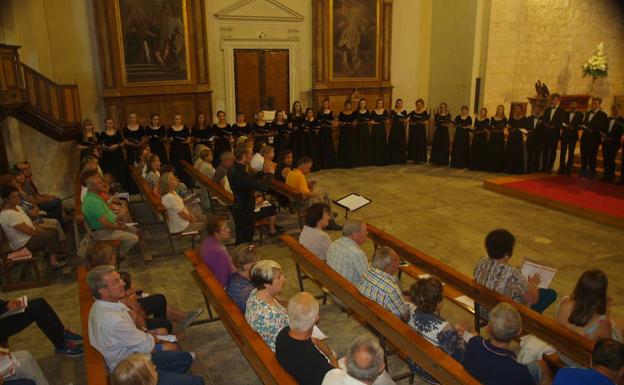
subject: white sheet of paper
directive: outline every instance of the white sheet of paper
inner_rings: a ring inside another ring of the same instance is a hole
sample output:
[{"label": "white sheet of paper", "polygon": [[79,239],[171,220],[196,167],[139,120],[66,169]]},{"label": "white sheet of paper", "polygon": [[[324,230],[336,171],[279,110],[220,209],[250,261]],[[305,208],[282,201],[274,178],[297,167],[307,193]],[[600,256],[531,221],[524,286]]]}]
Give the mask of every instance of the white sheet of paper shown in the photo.
[{"label": "white sheet of paper", "polygon": [[312,337],[313,337],[319,340],[324,340],[328,338],[316,325],[313,326]]},{"label": "white sheet of paper", "polygon": [[350,211],[354,211],[367,204],[371,202],[371,201],[359,195],[355,194],[351,194],[337,201],[337,203],[348,208]]},{"label": "white sheet of paper", "polygon": [[462,295],[455,298],[453,299],[456,301],[461,303],[465,305],[473,311],[474,311],[474,305],[475,307],[474,300],[464,295]]},{"label": "white sheet of paper", "polygon": [[22,307],[18,309],[10,311],[7,311],[1,315],[0,314],[0,319],[3,319],[11,316],[16,314],[23,313],[28,305],[28,297],[25,295],[17,299],[22,302]]},{"label": "white sheet of paper", "polygon": [[538,287],[541,288],[548,288],[552,281],[557,270],[551,267],[546,266],[527,260],[526,259],[521,269],[522,274],[527,279],[537,273],[541,276],[541,281]]},{"label": "white sheet of paper", "polygon": [[164,341],[174,343],[178,341],[176,336],[174,335],[157,335],[156,338],[162,341]]},{"label": "white sheet of paper", "polygon": [[520,128],[520,131],[525,134],[528,134],[528,131],[526,129],[522,128]]}]

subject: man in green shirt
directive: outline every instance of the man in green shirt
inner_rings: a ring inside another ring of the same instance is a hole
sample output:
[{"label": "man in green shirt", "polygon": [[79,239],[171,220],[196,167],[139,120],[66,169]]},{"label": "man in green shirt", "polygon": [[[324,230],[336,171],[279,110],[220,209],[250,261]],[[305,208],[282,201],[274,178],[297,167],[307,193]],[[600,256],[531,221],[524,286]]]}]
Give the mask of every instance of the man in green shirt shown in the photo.
[{"label": "man in green shirt", "polygon": [[87,177],[85,183],[88,190],[83,199],[81,210],[87,224],[92,231],[92,236],[95,241],[116,240],[120,241],[120,257],[123,257],[138,241],[135,228],[129,227],[124,223],[117,220],[113,211],[109,208],[100,195],[103,189],[103,182],[100,176],[95,173]]}]

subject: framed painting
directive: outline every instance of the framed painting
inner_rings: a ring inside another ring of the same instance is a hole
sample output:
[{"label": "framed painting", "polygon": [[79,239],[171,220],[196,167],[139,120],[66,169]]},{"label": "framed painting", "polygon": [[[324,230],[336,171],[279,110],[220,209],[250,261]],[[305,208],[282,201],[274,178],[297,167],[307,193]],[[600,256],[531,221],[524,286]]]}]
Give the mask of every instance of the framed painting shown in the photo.
[{"label": "framed painting", "polygon": [[329,9],[329,35],[330,39],[329,50],[330,80],[369,80],[378,79],[379,57],[380,7],[381,0],[330,0]]},{"label": "framed painting", "polygon": [[168,83],[169,84],[184,84],[190,82],[188,38],[187,0],[114,0],[116,13],[116,22],[118,34],[124,86]]}]

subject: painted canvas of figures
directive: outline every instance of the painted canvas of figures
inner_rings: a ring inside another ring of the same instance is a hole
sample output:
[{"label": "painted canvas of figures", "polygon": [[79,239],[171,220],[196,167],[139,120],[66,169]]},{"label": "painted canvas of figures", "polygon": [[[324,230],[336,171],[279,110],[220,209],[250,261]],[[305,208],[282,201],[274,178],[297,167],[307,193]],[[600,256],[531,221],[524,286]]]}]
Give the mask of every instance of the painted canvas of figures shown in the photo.
[{"label": "painted canvas of figures", "polygon": [[332,7],[332,42],[331,47],[333,52],[332,57],[332,78],[375,78],[377,65],[377,0],[333,0]]},{"label": "painted canvas of figures", "polygon": [[185,25],[185,0],[118,0],[119,21],[127,83],[159,82],[166,81],[186,81],[188,77],[187,70],[188,66],[187,43],[187,29]]}]

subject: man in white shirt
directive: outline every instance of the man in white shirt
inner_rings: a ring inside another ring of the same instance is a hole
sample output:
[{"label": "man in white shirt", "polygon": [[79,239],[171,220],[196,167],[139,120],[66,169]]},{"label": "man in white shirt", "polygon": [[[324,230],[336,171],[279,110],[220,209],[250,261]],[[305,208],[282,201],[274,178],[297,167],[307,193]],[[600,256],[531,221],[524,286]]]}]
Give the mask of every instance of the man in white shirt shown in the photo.
[{"label": "man in white shirt", "polygon": [[366,240],[368,234],[366,225],[363,221],[348,219],[343,227],[343,236],[332,243],[327,252],[327,262],[330,267],[340,274],[346,279],[357,286],[360,284],[362,275],[367,271],[369,267],[368,260],[364,252],[360,247]]},{"label": "man in white shirt", "polygon": [[159,374],[159,385],[203,385],[203,378],[186,374],[195,357],[189,353],[177,351],[177,345],[157,339],[152,335],[137,328],[129,313],[129,309],[119,300],[125,296],[125,284],[113,266],[101,265],[90,270],[87,276],[87,282],[96,300],[90,309],[88,328],[90,342],[103,356],[109,371],[112,372],[121,361],[136,352],[150,354]]},{"label": "man in white shirt", "polygon": [[266,143],[261,141],[257,141],[254,145],[254,146],[253,150],[254,154],[249,164],[252,169],[256,172],[260,172],[263,170],[264,162],[264,158],[261,153],[262,150],[266,144]]}]

